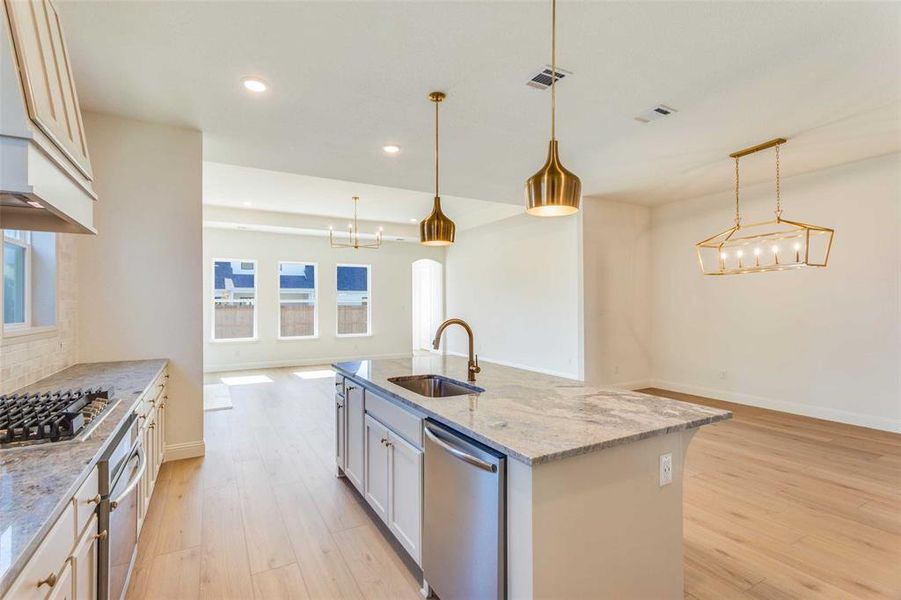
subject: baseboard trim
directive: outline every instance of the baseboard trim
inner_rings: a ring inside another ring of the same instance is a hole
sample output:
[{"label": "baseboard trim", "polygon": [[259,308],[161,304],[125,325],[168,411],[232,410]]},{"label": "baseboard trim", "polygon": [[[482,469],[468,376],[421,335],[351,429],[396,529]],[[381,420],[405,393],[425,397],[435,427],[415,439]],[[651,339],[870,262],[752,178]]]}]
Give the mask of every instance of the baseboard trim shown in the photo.
[{"label": "baseboard trim", "polygon": [[[539,373],[569,379],[582,380],[577,374],[564,372],[548,369],[539,368],[527,365],[485,357],[480,355],[478,358],[480,362],[485,362]],[[468,358],[467,354],[448,350],[445,354],[457,357]]]},{"label": "baseboard trim", "polygon": [[230,364],[214,364],[204,365],[204,373],[213,373],[272,368],[297,367],[320,365],[325,365],[337,362],[353,361],[361,359],[395,359],[408,358],[412,356],[411,352],[394,354],[372,355],[361,355],[330,357],[323,357],[307,359],[289,359],[265,361],[255,361]]},{"label": "baseboard trim", "polygon": [[203,440],[166,445],[164,455],[164,462],[204,456],[205,452],[205,444]]},{"label": "baseboard trim", "polygon": [[662,380],[653,380],[647,387],[652,387],[711,398],[730,402],[831,421],[896,433],[901,433],[901,424],[897,421],[887,418],[824,407],[818,407],[800,403],[781,400],[694,385]]},{"label": "baseboard trim", "polygon": [[616,382],[608,384],[601,384],[625,390],[633,391],[646,388],[653,387],[653,380],[634,380],[636,381]]}]

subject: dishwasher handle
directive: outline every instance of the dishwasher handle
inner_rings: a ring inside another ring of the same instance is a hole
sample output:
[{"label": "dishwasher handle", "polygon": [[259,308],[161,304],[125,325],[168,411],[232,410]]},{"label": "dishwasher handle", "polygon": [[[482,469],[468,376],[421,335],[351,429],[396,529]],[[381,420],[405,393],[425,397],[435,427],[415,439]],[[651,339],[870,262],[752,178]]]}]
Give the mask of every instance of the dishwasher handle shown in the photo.
[{"label": "dishwasher handle", "polygon": [[477,457],[471,455],[459,449],[452,446],[434,434],[428,426],[424,426],[424,431],[427,437],[433,442],[457,458],[488,472],[496,473],[498,469],[497,465],[489,463]]},{"label": "dishwasher handle", "polygon": [[146,455],[141,444],[138,444],[135,452],[129,462],[134,458],[137,457],[139,461],[139,465],[137,469],[132,475],[124,491],[117,497],[110,501],[110,512],[114,511],[118,506],[139,483],[145,472],[147,465]]}]

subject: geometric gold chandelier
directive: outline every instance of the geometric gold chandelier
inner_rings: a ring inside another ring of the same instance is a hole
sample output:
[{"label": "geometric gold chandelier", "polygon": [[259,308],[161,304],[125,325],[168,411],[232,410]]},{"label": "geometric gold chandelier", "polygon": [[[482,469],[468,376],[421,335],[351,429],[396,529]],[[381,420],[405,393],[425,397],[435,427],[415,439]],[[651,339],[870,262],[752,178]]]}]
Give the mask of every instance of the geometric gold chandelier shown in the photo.
[{"label": "geometric gold chandelier", "polygon": [[[735,161],[735,221],[733,227],[696,244],[697,253],[703,275],[726,275],[788,270],[809,267],[826,267],[834,234],[834,229],[789,220],[782,217],[779,147],[787,141],[783,137],[729,154]],[[742,224],[740,210],[739,181],[739,158],[770,148],[775,148],[776,166],[776,198],[775,219],[746,225]]]},{"label": "geometric gold chandelier", "polygon": [[381,246],[382,238],[383,228],[379,227],[378,231],[373,235],[363,234],[364,239],[368,238],[372,240],[371,242],[361,242],[361,235],[359,231],[357,212],[357,205],[360,197],[355,196],[352,198],[354,203],[353,216],[353,222],[348,224],[346,242],[339,241],[331,225],[329,227],[329,239],[331,248],[349,248],[358,249],[362,248],[371,249],[377,249]]}]

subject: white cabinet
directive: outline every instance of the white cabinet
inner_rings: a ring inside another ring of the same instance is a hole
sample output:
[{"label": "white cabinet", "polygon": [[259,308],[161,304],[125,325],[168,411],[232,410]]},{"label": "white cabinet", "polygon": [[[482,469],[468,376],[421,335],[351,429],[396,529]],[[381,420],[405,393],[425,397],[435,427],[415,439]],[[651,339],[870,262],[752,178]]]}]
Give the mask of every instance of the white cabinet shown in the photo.
[{"label": "white cabinet", "polygon": [[96,599],[98,592],[98,539],[106,537],[106,531],[97,533],[97,517],[95,516],[91,521],[80,541],[76,547],[72,558],[74,573],[74,587],[76,600]]},{"label": "white cabinet", "polygon": [[367,413],[365,420],[365,490],[364,497],[371,507],[388,526],[397,539],[419,565],[421,558],[422,486],[422,451],[404,440],[398,435]]},{"label": "white cabinet", "polygon": [[388,431],[386,427],[367,414],[365,420],[365,487],[364,498],[383,521],[387,521],[389,500],[389,460]]},{"label": "white cabinet", "polygon": [[147,465],[138,487],[138,532],[140,533],[146,515],[148,510],[159,471],[164,458],[166,405],[168,401],[167,387],[168,375],[164,371],[146,394],[147,398],[139,409],[140,432]]},{"label": "white cabinet", "polygon": [[346,418],[345,401],[342,384],[340,388],[336,387],[335,407],[336,431],[336,464],[339,476],[343,475],[346,468]]},{"label": "white cabinet", "polygon": [[389,494],[388,513],[386,521],[389,528],[415,561],[420,565],[421,557],[422,496],[422,465],[423,452],[389,430],[388,434],[389,464]]},{"label": "white cabinet", "polygon": [[421,447],[422,416],[368,390],[339,375],[336,385],[336,463],[417,564],[421,564],[422,517],[423,453]]},{"label": "white cabinet", "polygon": [[346,454],[346,463],[345,474],[360,493],[364,493],[364,472],[365,466],[364,455],[364,390],[351,382],[345,386]]},{"label": "white cabinet", "polygon": [[74,594],[72,560],[66,561],[66,563],[55,584],[48,595],[46,600],[74,600]]},{"label": "white cabinet", "polygon": [[91,168],[79,104],[74,83],[67,49],[59,17],[53,4],[48,0],[8,0],[6,4],[13,43],[29,117],[36,125],[89,181],[92,177]]}]

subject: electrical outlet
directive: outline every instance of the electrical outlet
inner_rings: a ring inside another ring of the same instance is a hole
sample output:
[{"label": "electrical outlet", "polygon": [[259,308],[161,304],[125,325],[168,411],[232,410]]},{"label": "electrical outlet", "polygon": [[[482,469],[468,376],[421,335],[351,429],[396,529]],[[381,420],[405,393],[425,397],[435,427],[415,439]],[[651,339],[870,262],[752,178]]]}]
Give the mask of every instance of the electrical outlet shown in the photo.
[{"label": "electrical outlet", "polygon": [[727,372],[726,370],[723,370],[719,371],[719,377],[721,380],[725,380],[727,377]]},{"label": "electrical outlet", "polygon": [[620,367],[617,365],[615,365],[613,369],[613,374],[615,375],[619,375],[620,371]]},{"label": "electrical outlet", "polygon": [[672,453],[671,452],[660,455],[659,460],[659,486],[662,487],[672,483],[673,471]]}]

